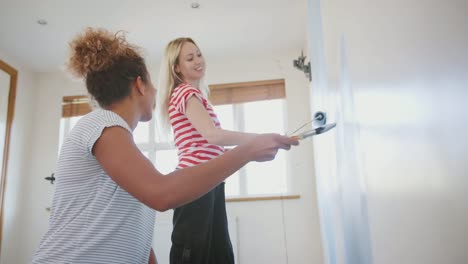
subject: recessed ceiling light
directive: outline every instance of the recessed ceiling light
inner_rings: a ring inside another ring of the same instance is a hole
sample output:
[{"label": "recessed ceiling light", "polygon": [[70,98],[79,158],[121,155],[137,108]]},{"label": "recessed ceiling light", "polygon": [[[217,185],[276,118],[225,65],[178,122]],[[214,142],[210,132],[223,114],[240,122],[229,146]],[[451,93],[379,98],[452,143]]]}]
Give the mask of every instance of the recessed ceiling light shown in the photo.
[{"label": "recessed ceiling light", "polygon": [[200,6],[200,4],[196,2],[194,2],[191,4],[191,8],[196,9],[198,9]]},{"label": "recessed ceiling light", "polygon": [[44,19],[41,19],[37,20],[37,23],[42,26],[44,26],[48,24],[48,22]]}]

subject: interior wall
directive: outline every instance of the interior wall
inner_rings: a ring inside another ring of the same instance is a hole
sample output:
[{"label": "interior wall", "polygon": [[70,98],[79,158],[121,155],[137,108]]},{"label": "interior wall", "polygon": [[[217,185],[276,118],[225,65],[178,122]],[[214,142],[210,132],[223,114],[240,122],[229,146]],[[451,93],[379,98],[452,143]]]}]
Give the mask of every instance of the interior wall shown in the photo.
[{"label": "interior wall", "polygon": [[[341,97],[341,104],[354,103],[355,116],[350,117],[350,112],[345,113],[344,122],[359,129],[359,159],[362,167],[359,198],[368,201],[371,248],[372,261],[379,264],[452,263],[468,263],[467,243],[468,201],[465,194],[468,183],[466,176],[468,148],[464,130],[468,125],[468,113],[466,109],[468,56],[468,2],[459,0],[437,1],[403,1],[333,0],[321,1],[322,7],[324,38],[324,54],[327,66],[328,87],[339,95],[345,86],[351,87],[352,93]],[[330,263],[355,263],[348,260]],[[359,236],[356,226],[353,236]],[[337,244],[337,248],[344,246]]]},{"label": "interior wall", "polygon": [[20,238],[23,231],[20,219],[24,219],[24,209],[22,208],[26,183],[26,176],[29,172],[28,162],[30,155],[31,133],[33,117],[32,116],[35,93],[35,74],[25,67],[16,59],[0,52],[0,58],[18,71],[14,116],[11,129],[7,174],[5,182],[5,190],[3,216],[2,242],[0,258],[0,263],[16,263],[17,256],[21,254],[21,245]]}]

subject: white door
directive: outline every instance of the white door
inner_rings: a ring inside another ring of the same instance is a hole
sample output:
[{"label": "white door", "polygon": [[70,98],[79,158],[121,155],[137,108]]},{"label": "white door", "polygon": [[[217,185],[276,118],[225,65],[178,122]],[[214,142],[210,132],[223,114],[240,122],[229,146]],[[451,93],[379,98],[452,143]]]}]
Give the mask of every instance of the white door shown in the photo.
[{"label": "white door", "polygon": [[468,98],[468,0],[397,0],[391,1],[377,0],[309,0],[309,54],[312,66],[312,112],[327,111],[328,122],[337,122],[337,128],[314,138],[314,153],[323,242],[327,263],[375,264],[411,264],[468,263],[468,152],[468,141],[465,136],[468,126],[468,113],[465,102]]}]

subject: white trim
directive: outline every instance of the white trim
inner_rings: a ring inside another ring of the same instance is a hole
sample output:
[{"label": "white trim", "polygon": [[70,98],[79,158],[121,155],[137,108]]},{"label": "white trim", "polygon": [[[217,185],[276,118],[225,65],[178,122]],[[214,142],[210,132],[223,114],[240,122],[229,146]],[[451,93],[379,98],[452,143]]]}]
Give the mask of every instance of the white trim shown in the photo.
[{"label": "white trim", "polygon": [[[244,104],[233,104],[232,107],[233,107],[233,111],[234,127],[236,131],[245,131],[244,107]],[[247,196],[248,192],[247,179],[246,175],[247,176],[245,167],[243,167],[238,171],[239,179],[239,196]]]}]

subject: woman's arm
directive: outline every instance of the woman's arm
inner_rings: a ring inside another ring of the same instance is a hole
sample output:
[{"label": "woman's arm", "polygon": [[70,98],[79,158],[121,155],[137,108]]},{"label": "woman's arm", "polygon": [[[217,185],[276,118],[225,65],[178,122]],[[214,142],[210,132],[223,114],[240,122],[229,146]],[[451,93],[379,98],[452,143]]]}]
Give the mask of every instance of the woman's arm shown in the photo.
[{"label": "woman's arm", "polygon": [[163,211],[183,205],[200,197],[250,161],[266,161],[274,158],[279,148],[289,149],[291,145],[297,145],[299,141],[276,134],[267,134],[259,136],[245,144],[240,145],[216,158],[193,167],[177,170],[167,175],[161,174],[141,152],[134,143],[131,134],[122,127],[115,126],[104,129],[102,135],[93,146],[93,154],[106,172],[120,187],[148,206],[159,211]]},{"label": "woman's arm", "polygon": [[221,129],[216,127],[215,126],[209,114],[201,102],[197,97],[193,96],[187,100],[185,113],[187,117],[192,124],[203,137],[211,144],[222,146],[229,146],[238,145],[250,140],[259,134],[239,132]]},{"label": "woman's arm", "polygon": [[149,261],[148,259],[148,264],[158,264],[156,256],[154,252],[153,248],[151,248],[150,252]]}]

